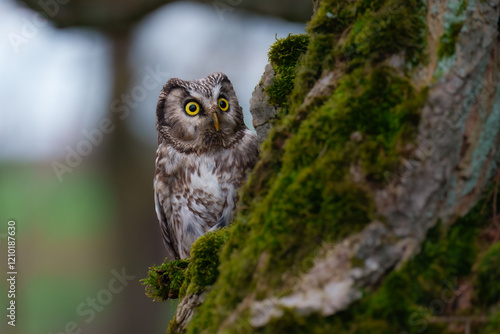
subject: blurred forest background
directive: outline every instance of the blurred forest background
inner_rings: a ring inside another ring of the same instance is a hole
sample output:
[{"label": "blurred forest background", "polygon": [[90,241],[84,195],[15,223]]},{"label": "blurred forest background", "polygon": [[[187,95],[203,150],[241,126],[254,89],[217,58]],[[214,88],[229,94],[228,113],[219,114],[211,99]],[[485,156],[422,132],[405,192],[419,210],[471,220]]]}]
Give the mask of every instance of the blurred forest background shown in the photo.
[{"label": "blurred forest background", "polygon": [[[220,0],[203,2],[139,0],[113,1],[54,0],[17,2],[10,0],[0,1],[0,229],[0,268],[6,268],[6,243],[7,221],[13,218],[17,223],[17,318],[15,329],[0,321],[0,332],[12,334],[63,333],[71,322],[75,322],[82,333],[163,333],[168,324],[169,304],[153,303],[145,295],[139,280],[146,277],[148,265],[162,262],[165,256],[154,209],[152,183],[156,145],[154,118],[157,98],[162,85],[171,77],[196,79],[221,70],[232,80],[245,113],[245,121],[250,128],[249,99],[264,70],[269,46],[279,37],[304,32],[304,23],[312,16],[311,0],[276,1]],[[83,303],[86,309],[93,298],[107,296],[108,284],[113,277],[113,270],[135,277],[119,292],[98,301],[94,317],[83,316],[76,309]],[[5,270],[2,270],[0,305],[7,305]]]}]

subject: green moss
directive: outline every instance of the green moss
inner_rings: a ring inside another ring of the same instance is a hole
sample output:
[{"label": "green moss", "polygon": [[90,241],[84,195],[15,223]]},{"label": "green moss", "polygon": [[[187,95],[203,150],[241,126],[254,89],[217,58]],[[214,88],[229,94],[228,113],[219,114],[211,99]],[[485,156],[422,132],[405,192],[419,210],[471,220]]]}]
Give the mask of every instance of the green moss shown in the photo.
[{"label": "green moss", "polygon": [[170,321],[169,326],[167,330],[167,334],[178,334],[180,331],[179,324],[177,323],[176,316],[174,316],[174,318]]},{"label": "green moss", "polygon": [[449,1],[447,4],[447,11],[444,16],[444,32],[440,39],[440,43],[438,47],[438,59],[441,60],[452,57],[455,55],[456,46],[458,37],[462,29],[466,16],[466,11],[468,4],[468,0],[461,0],[457,1]]},{"label": "green moss", "polygon": [[455,22],[450,25],[450,29],[441,36],[440,43],[438,49],[438,58],[441,59],[453,56],[455,54],[455,50],[457,42],[458,36],[463,26],[463,22]]},{"label": "green moss", "polygon": [[341,34],[351,25],[356,17],[358,6],[361,2],[353,1],[347,3],[341,0],[327,0],[322,1],[321,5],[317,12],[308,25],[308,33],[313,34]]},{"label": "green moss", "polygon": [[469,2],[468,0],[460,0],[459,8],[457,14],[457,15],[461,15],[464,14],[468,6]]},{"label": "green moss", "polygon": [[190,260],[190,264],[187,269],[186,278],[180,292],[181,298],[187,294],[194,294],[199,293],[204,290],[204,288],[213,284],[216,280],[219,274],[219,252],[222,246],[227,240],[229,234],[228,227],[214,231],[208,232],[196,240],[191,247]]},{"label": "green moss", "polygon": [[273,66],[278,68],[291,67],[295,67],[301,55],[307,50],[308,41],[308,36],[305,34],[294,35],[290,34],[288,37],[279,39],[272,45],[270,50],[268,54],[269,60]]},{"label": "green moss", "polygon": [[146,286],[146,295],[154,300],[159,300],[164,301],[170,298],[177,298],[181,287],[185,280],[186,274],[186,269],[190,263],[189,259],[184,259],[182,260],[176,260],[168,262],[167,259],[161,266],[153,266],[149,268],[148,277],[141,280],[142,284]]},{"label": "green moss", "polygon": [[378,64],[392,55],[402,55],[409,67],[415,67],[421,63],[425,63],[427,57],[425,53],[426,43],[426,25],[425,21],[426,11],[425,1],[419,0],[400,1],[396,0],[375,1],[371,0],[361,1],[350,1],[330,0],[323,1],[317,13],[308,26],[307,31],[310,35],[310,42],[308,50],[303,60],[303,66],[299,68],[292,97],[295,103],[301,103],[308,92],[323,72],[335,67],[347,69],[368,65]]},{"label": "green moss", "polygon": [[500,241],[490,248],[481,261],[477,269],[478,272],[476,282],[477,300],[481,305],[490,306],[500,301]]},{"label": "green moss", "polygon": [[153,266],[149,268],[148,277],[140,281],[146,286],[146,295],[154,300],[166,300],[185,296],[187,293],[192,294],[201,292],[204,288],[213,284],[218,277],[219,253],[221,247],[227,239],[228,235],[228,229],[224,228],[219,230],[207,233],[198,239],[191,247],[191,258],[179,260],[168,261],[167,258],[161,266]]},{"label": "green moss", "polygon": [[[374,181],[382,181],[384,171],[395,169],[404,143],[414,139],[419,118],[419,112],[426,98],[426,90],[417,93],[408,80],[400,76],[389,67],[381,66],[373,70],[357,69],[339,81],[334,95],[303,122],[296,136],[290,140],[287,151],[284,155],[282,171],[302,168],[316,160],[322,154],[326,156],[335,176],[329,180],[336,180],[345,176],[348,171],[349,163],[356,163],[363,168],[368,179]],[[364,139],[358,143],[350,141],[350,137],[353,132],[359,132]]]},{"label": "green moss", "polygon": [[[269,324],[262,328],[255,330],[255,333],[264,334],[274,334],[278,333],[295,334],[302,334],[306,333],[310,334],[337,333],[342,333],[343,329],[340,322],[325,322],[323,317],[320,315],[312,315],[307,317],[301,316],[288,309],[284,309],[284,315],[278,319],[272,319]],[[315,324],[322,324],[322,326],[318,326]]]},{"label": "green moss", "polygon": [[382,61],[392,54],[398,54],[404,51],[403,55],[407,63],[414,65],[424,62],[425,36],[425,7],[421,1],[406,1],[412,5],[405,5],[399,0],[393,1],[386,1],[383,8],[379,10],[367,9],[360,15],[352,27],[345,43],[343,43],[340,49],[341,54],[350,62],[350,66],[354,67],[367,61],[374,62]]},{"label": "green moss", "polygon": [[266,89],[270,103],[282,108],[286,114],[288,97],[293,88],[293,83],[295,76],[295,69],[301,56],[307,49],[309,40],[307,35],[302,34],[300,35],[290,35],[286,38],[278,39],[271,48],[268,54],[269,60],[275,72],[275,77],[272,85]]},{"label": "green moss", "polygon": [[498,334],[498,333],[500,326],[500,311],[497,312],[497,313],[493,315],[491,320],[485,327],[481,334]]}]

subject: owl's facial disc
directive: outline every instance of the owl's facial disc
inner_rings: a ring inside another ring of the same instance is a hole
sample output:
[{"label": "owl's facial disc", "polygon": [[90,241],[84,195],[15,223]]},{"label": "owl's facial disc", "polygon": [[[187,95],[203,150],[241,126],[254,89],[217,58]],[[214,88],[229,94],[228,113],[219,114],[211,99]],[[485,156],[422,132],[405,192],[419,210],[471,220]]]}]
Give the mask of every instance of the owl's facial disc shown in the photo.
[{"label": "owl's facial disc", "polygon": [[[188,100],[185,104],[184,109],[185,113],[190,116],[199,116],[200,112],[202,109],[197,101],[192,100]],[[219,118],[217,112],[217,107],[212,107],[214,108],[209,109],[208,115],[205,112],[205,117],[211,115],[213,120],[213,124],[217,132],[218,130],[219,132]],[[226,106],[225,110],[229,109]]]},{"label": "owl's facial disc", "polygon": [[184,152],[201,152],[228,147],[241,138],[242,131],[245,127],[243,120],[243,114],[232,85],[224,74],[216,73],[203,79],[191,81],[186,81],[174,78],[170,79],[164,87],[157,106],[157,128],[159,132],[159,137],[173,143],[176,148]]}]

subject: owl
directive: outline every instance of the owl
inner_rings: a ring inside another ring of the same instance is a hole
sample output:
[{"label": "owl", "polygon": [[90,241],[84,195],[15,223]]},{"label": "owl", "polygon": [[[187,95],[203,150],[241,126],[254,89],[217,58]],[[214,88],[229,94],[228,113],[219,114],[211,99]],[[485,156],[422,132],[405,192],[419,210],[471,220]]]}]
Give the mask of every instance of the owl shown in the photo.
[{"label": "owl", "polygon": [[189,258],[192,243],[204,233],[229,225],[233,217],[238,196],[237,191],[245,180],[247,172],[255,165],[258,157],[257,137],[244,124],[242,111],[230,80],[222,73],[215,73],[203,79],[189,81],[173,78],[166,83],[161,91],[157,105],[156,124],[158,135],[158,144],[154,182],[154,191],[155,207],[169,260]]}]

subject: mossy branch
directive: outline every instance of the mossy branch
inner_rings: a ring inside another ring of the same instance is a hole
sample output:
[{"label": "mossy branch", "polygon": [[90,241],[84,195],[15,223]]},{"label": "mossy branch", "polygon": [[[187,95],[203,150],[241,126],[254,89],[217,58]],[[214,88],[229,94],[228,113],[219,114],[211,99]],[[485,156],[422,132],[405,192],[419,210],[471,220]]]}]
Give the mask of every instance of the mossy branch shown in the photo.
[{"label": "mossy branch", "polygon": [[205,288],[213,284],[218,277],[219,253],[220,249],[228,237],[228,229],[224,228],[219,230],[207,233],[198,239],[191,247],[191,258],[179,260],[172,260],[166,259],[162,265],[150,267],[147,278],[141,280],[141,283],[146,286],[146,295],[154,300],[166,301],[168,299],[182,298],[187,294],[194,294],[202,292]]},{"label": "mossy branch", "polygon": [[141,283],[146,286],[146,295],[154,300],[166,301],[168,299],[173,299],[178,298],[180,289],[186,278],[186,273],[190,260],[188,259],[169,261],[166,259],[164,263],[159,266],[152,266],[149,268],[148,277],[141,280]]}]

